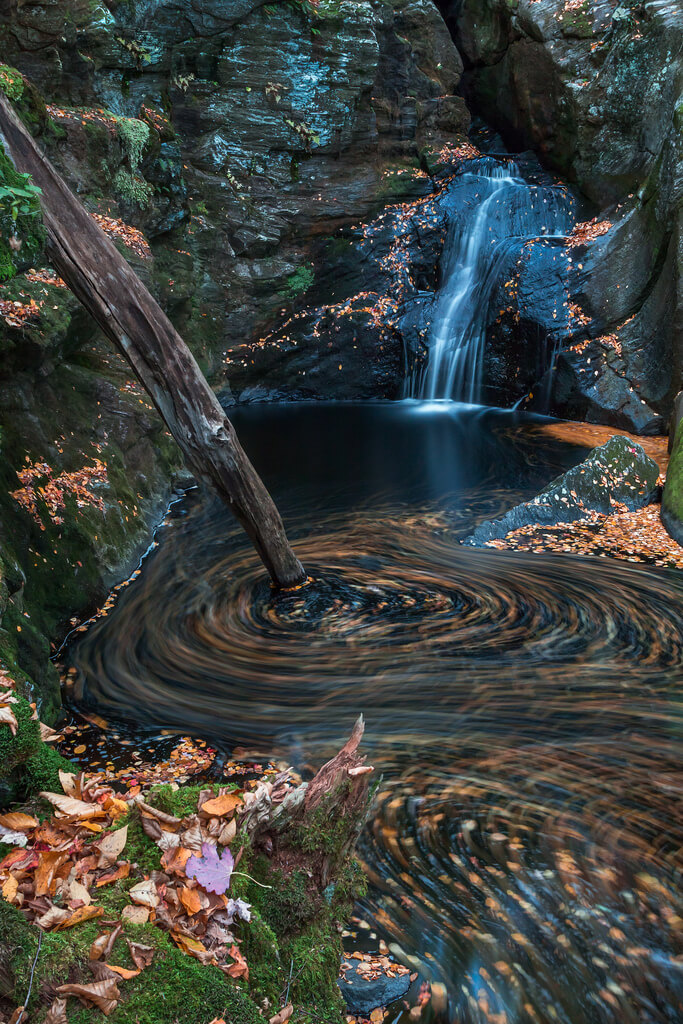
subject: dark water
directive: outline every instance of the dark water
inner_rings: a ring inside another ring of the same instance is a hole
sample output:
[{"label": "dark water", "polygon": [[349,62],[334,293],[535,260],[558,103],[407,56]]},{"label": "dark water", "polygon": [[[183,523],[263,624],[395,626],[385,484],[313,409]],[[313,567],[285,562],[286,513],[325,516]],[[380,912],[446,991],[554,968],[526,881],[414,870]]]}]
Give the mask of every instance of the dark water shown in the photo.
[{"label": "dark water", "polygon": [[251,550],[218,502],[194,492],[175,509],[139,579],[121,595],[114,609],[71,649],[76,704],[141,725],[176,728],[305,764],[318,763],[339,746],[360,711],[367,720],[367,748],[384,781],[360,851],[372,883],[365,910],[404,956],[436,984],[446,1020],[462,1022],[620,1022],[680,1020],[683,991],[681,868],[681,655],[683,614],[681,574],[613,561],[472,549],[458,544],[475,523],[534,493],[542,483],[580,460],[585,450],[550,440],[532,417],[453,405],[401,405],[252,407],[235,418],[242,440],[282,507],[296,550],[315,582],[292,595],[273,595]]}]

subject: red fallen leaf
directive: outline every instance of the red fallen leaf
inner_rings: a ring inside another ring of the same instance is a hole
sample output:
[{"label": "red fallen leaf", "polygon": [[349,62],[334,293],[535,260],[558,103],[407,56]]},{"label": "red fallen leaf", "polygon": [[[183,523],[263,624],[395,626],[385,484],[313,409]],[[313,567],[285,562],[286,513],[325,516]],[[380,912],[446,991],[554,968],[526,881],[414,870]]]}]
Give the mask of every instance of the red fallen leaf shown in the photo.
[{"label": "red fallen leaf", "polygon": [[229,976],[233,978],[237,978],[244,977],[247,981],[249,977],[249,970],[247,962],[237,946],[233,944],[228,952],[235,962],[231,965],[227,966],[225,965],[221,966],[221,970]]}]

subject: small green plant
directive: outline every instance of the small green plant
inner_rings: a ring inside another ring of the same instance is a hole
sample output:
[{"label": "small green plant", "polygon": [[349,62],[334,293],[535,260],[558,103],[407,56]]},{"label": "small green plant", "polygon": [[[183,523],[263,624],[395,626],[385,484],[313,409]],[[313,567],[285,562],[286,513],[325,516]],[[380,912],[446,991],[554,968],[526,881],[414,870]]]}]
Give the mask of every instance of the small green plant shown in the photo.
[{"label": "small green plant", "polygon": [[292,118],[286,118],[284,122],[298,135],[299,139],[303,142],[306,152],[310,152],[314,143],[319,145],[320,141],[320,136],[309,126],[303,122],[294,121]]},{"label": "small green plant", "polygon": [[191,83],[195,80],[195,76],[192,72],[188,74],[176,74],[171,80],[172,85],[184,93],[186,93]]},{"label": "small green plant", "polygon": [[279,293],[282,297],[288,301],[292,301],[305,293],[311,287],[315,276],[312,264],[299,267],[293,274],[288,277],[285,284]]},{"label": "small green plant", "polygon": [[127,40],[122,37],[117,36],[116,41],[133,56],[137,63],[138,69],[151,62],[151,55],[148,49],[136,40]]},{"label": "small green plant", "polygon": [[16,222],[20,215],[26,216],[36,213],[35,202],[42,193],[41,188],[32,183],[30,174],[23,174],[19,177],[25,180],[21,187],[5,184],[0,184],[0,208],[10,213],[12,221]]}]

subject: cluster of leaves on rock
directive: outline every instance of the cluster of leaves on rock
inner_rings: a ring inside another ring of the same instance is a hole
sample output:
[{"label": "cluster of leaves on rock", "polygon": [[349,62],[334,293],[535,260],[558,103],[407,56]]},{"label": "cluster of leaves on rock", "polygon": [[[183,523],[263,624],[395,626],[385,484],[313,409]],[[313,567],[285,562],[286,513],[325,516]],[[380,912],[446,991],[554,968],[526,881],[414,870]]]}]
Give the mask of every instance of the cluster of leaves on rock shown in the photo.
[{"label": "cluster of leaves on rock", "polygon": [[45,528],[41,518],[41,504],[45,505],[50,519],[53,523],[60,524],[64,522],[60,512],[65,508],[66,498],[69,494],[74,497],[78,508],[83,508],[90,505],[103,512],[104,508],[103,498],[90,490],[94,483],[107,483],[107,467],[101,460],[95,459],[93,466],[84,466],[78,470],[70,472],[64,471],[54,478],[52,468],[45,462],[32,462],[17,472],[22,487],[13,492],[11,496],[24,508],[29,512],[36,523]]}]

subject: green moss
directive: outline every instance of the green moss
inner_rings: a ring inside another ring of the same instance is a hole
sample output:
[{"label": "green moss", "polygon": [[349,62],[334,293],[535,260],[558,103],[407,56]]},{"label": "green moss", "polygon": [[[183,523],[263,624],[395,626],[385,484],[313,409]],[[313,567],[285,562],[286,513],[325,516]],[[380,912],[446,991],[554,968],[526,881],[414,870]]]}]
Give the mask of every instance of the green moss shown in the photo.
[{"label": "green moss", "polygon": [[148,801],[160,810],[181,818],[191,814],[196,813],[199,794],[210,788],[215,794],[220,786],[194,785],[186,785],[176,788],[169,784],[163,784],[152,788],[148,797]]},{"label": "green moss", "polygon": [[337,983],[338,974],[343,952],[341,938],[328,919],[313,925],[288,943],[282,943],[281,958],[288,976],[291,970],[292,981],[289,998],[299,1007],[304,1007],[309,1019],[317,1021],[329,1021],[338,1024],[344,1009],[343,999]]},{"label": "green moss", "polygon": [[[32,184],[30,175],[18,173],[0,145],[0,240],[0,280],[7,280],[13,277],[17,269],[29,265],[42,250],[45,239],[39,195],[40,191]],[[15,238],[19,248],[12,251],[3,239]]]},{"label": "green moss", "polygon": [[27,700],[19,696],[16,703],[12,704],[12,709],[17,721],[17,729],[15,737],[7,726],[0,727],[0,779],[8,778],[14,773],[16,768],[37,755],[41,745],[39,723],[32,718],[33,710]]},{"label": "green moss", "polygon": [[128,173],[123,167],[117,171],[113,181],[114,187],[124,201],[143,207],[148,205],[153,194],[153,188],[141,175]]},{"label": "green moss", "polygon": [[13,68],[4,64],[0,64],[0,89],[10,100],[15,101],[19,100],[23,96],[24,90],[24,79],[20,72]]},{"label": "green moss", "polygon": [[121,141],[130,163],[131,170],[134,174],[140,164],[144,150],[149,140],[150,130],[149,125],[143,121],[136,118],[116,117],[116,124],[117,133]]},{"label": "green moss", "polygon": [[251,921],[242,930],[242,942],[241,949],[250,967],[249,990],[259,1004],[266,998],[271,1005],[276,1005],[279,997],[286,983],[288,972],[283,969],[277,938],[270,926],[264,921],[258,910],[253,909]]},{"label": "green moss", "polygon": [[296,870],[287,876],[279,870],[272,870],[268,861],[263,855],[250,862],[250,871],[256,879],[272,888],[264,889],[255,885],[249,886],[247,895],[250,902],[257,907],[262,917],[278,938],[295,933],[305,927],[321,909],[322,901],[315,891],[310,879],[304,870]]},{"label": "green moss", "polygon": [[26,761],[22,774],[27,794],[43,791],[61,792],[59,777],[59,771],[73,771],[73,765],[47,744],[41,743],[36,753]]},{"label": "green moss", "polygon": [[668,467],[662,502],[662,513],[666,527],[679,543],[683,543],[683,419],[678,426]]}]

